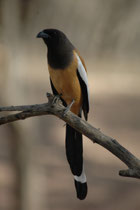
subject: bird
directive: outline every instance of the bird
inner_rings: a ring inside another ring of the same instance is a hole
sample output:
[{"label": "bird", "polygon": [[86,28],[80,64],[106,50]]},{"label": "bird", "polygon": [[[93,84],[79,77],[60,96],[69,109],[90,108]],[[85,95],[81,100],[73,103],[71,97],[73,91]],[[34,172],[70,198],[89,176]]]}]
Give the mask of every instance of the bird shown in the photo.
[{"label": "bird", "polygon": [[[50,79],[50,83],[52,90],[53,94],[60,97],[65,107],[69,107],[71,112],[72,112],[81,118],[83,114],[86,121],[88,120],[89,106],[89,89],[88,84],[87,71],[85,63],[79,52],[63,32],[57,29],[45,29],[39,32],[36,37],[38,38],[42,38],[47,48],[47,56],[48,68]],[[67,160],[70,166],[71,171],[74,177],[74,183],[76,190],[76,194],[78,199],[82,200],[86,198],[88,189],[87,184],[87,180],[84,169],[83,160],[83,141],[82,134],[76,130],[66,123],[66,133],[65,142],[66,154]]]}]

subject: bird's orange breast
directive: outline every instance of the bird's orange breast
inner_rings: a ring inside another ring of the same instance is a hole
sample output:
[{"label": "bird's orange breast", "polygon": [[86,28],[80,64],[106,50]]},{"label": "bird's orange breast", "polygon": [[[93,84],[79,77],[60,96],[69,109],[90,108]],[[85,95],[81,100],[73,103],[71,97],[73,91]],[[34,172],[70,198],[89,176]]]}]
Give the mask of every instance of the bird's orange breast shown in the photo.
[{"label": "bird's orange breast", "polygon": [[70,65],[67,68],[63,69],[55,69],[51,68],[48,64],[49,74],[50,72],[50,77],[55,88],[59,94],[62,94],[62,97],[67,104],[67,105],[71,103],[73,99],[75,101],[71,109],[71,111],[75,113],[75,114],[79,114],[82,103],[82,94],[80,84],[77,75],[77,60],[75,56],[74,57],[74,58]]}]

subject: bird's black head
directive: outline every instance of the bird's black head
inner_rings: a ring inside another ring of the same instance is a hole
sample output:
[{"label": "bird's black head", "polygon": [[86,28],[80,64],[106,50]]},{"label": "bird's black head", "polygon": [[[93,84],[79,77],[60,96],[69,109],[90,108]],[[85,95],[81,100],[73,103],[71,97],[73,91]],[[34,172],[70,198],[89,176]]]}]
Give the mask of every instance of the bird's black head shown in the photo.
[{"label": "bird's black head", "polygon": [[[66,67],[66,63],[67,64],[72,60],[73,52],[74,47],[73,46],[66,36],[62,31],[55,29],[44,29],[44,30],[40,32],[37,34],[37,38],[42,38],[47,46],[48,48],[48,61],[50,65],[54,67],[62,66]],[[64,65],[58,65],[58,63],[64,63]]]},{"label": "bird's black head", "polygon": [[40,32],[37,34],[37,38],[42,38],[48,47],[52,47],[55,46],[55,48],[59,45],[61,45],[67,41],[68,40],[65,34],[59,30],[55,29],[44,29],[44,30]]}]

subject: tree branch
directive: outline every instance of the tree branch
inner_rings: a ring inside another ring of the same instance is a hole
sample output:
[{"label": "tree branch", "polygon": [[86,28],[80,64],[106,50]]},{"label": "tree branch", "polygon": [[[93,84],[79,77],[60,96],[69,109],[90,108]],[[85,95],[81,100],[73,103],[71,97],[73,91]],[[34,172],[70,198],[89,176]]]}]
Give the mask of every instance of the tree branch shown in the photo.
[{"label": "tree branch", "polygon": [[135,156],[122,146],[114,139],[104,134],[98,129],[92,126],[84,120],[80,118],[76,115],[69,111],[65,114],[65,109],[66,109],[62,104],[62,103],[59,99],[55,100],[56,99],[53,95],[48,93],[47,95],[48,99],[48,103],[32,105],[18,106],[16,106],[0,107],[0,112],[5,111],[19,111],[19,113],[9,115],[1,117],[0,118],[0,125],[12,122],[19,120],[23,120],[30,117],[45,115],[54,115],[63,120],[71,126],[86,136],[94,143],[96,143],[102,146],[108,150],[122,161],[128,168],[127,170],[123,170],[119,171],[119,175],[129,177],[140,178],[140,160],[137,158]]}]

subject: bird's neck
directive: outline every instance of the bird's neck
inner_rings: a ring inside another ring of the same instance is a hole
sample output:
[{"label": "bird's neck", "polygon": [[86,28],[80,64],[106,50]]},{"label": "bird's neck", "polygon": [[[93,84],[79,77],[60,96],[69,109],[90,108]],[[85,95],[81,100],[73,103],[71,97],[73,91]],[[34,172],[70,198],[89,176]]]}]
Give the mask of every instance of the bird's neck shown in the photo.
[{"label": "bird's neck", "polygon": [[48,53],[47,55],[48,59],[48,63],[52,68],[57,69],[64,69],[72,62],[73,58],[73,51],[72,47],[69,48],[64,46],[60,46],[60,47],[51,48],[49,49],[48,47]]}]

